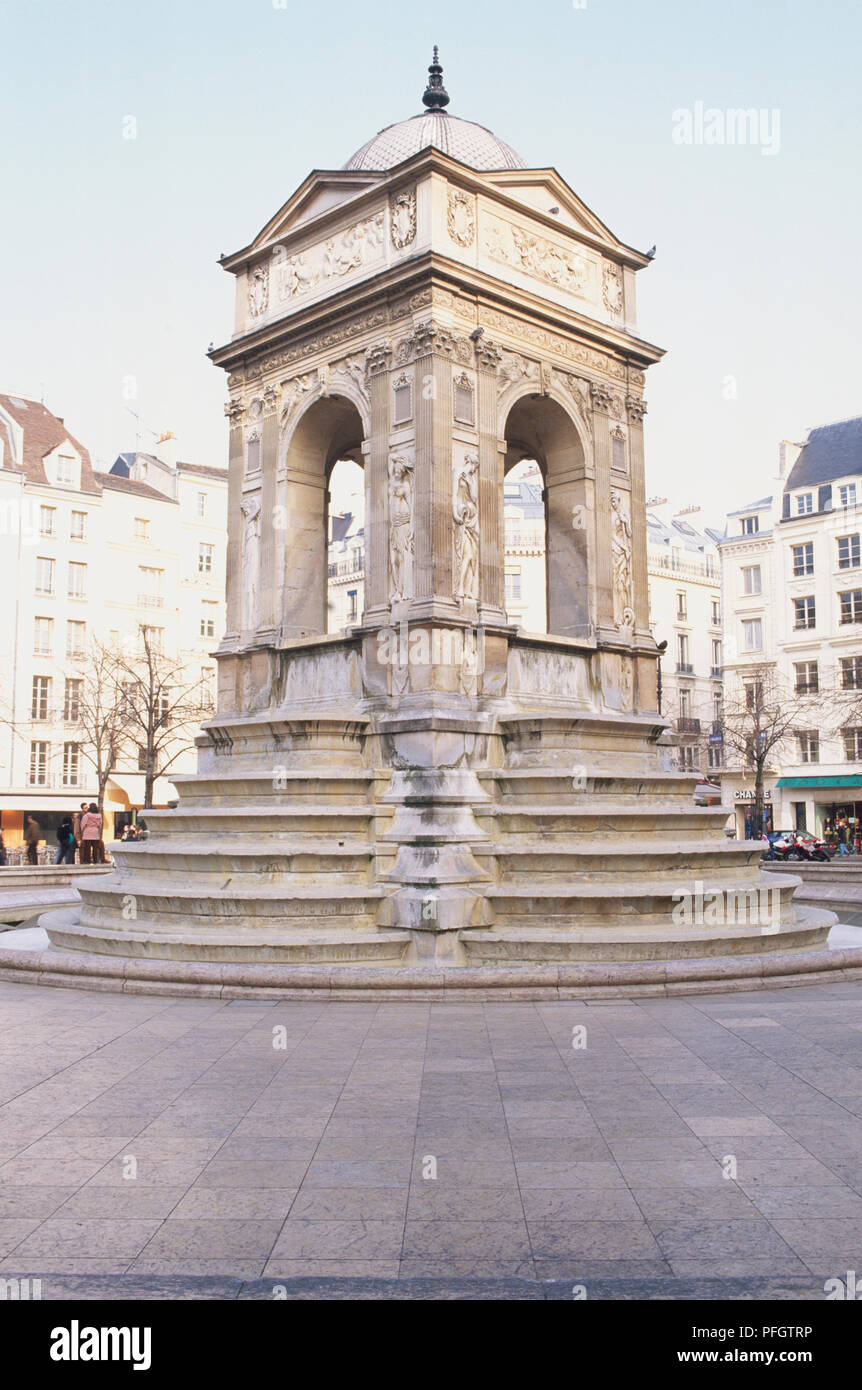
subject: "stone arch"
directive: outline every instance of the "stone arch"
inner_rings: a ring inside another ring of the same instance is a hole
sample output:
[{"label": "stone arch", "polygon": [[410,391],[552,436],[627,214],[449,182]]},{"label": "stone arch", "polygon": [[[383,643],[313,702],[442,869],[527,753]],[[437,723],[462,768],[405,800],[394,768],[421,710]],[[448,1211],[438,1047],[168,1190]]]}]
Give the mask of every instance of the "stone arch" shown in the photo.
[{"label": "stone arch", "polygon": [[342,458],[364,463],[362,448],[367,429],[360,407],[347,391],[324,395],[317,389],[282,432],[279,448],[275,531],[276,545],[274,608],[280,635],[284,638],[321,635],[327,632],[327,585],[329,481],[332,468]]},{"label": "stone arch", "polygon": [[594,472],[589,434],[572,403],[555,391],[539,394],[521,385],[511,393],[501,434],[505,444],[503,475],[524,458],[534,459],[541,470],[544,486],[546,541],[546,594],[547,630],[549,634],[586,639],[593,634],[595,622],[595,571]]}]

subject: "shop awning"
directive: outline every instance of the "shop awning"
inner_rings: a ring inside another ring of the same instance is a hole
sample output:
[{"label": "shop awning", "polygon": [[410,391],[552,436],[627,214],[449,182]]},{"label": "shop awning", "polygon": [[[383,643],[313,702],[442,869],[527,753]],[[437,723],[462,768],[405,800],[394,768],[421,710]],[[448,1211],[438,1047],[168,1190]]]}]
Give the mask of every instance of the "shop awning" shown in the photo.
[{"label": "shop awning", "polygon": [[823,775],[780,778],[776,784],[778,788],[818,788],[841,787],[853,787],[862,789],[862,780],[859,776],[843,775]]}]

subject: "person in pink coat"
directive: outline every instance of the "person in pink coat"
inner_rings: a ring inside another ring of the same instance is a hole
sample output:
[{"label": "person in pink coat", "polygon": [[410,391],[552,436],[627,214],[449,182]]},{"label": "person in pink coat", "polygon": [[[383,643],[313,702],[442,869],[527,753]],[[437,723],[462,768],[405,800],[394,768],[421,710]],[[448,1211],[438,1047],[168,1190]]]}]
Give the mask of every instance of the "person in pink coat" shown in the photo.
[{"label": "person in pink coat", "polygon": [[98,863],[105,863],[105,855],[102,834],[103,819],[96,803],[90,803],[87,811],[82,814],[80,824],[81,842],[80,847],[82,864]]}]

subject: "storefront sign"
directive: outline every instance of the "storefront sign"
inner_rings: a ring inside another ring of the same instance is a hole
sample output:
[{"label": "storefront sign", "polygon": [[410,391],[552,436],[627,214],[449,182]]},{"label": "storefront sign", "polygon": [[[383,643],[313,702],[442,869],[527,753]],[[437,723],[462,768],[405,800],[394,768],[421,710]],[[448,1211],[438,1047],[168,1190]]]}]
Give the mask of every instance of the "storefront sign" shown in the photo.
[{"label": "storefront sign", "polygon": [[[735,801],[754,801],[756,797],[755,790],[741,790],[737,789],[734,794]],[[770,801],[772,796],[772,789],[764,789],[763,794],[764,801]]]}]

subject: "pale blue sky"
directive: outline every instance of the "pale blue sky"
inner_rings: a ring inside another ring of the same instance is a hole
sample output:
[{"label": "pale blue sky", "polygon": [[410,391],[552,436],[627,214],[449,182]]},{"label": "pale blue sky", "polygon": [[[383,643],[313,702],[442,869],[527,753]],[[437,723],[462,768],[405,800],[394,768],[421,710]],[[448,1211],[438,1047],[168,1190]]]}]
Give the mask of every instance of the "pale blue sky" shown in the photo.
[{"label": "pale blue sky", "polygon": [[[656,262],[639,276],[641,334],[668,351],[648,377],[647,480],[649,491],[704,505],[710,518],[769,490],[780,437],[800,438],[808,427],[862,412],[859,355],[862,99],[858,74],[862,16],[858,0],[756,0],[702,6],[687,0],[588,0],[583,9],[566,0],[346,4],[272,0],[8,1],[4,7],[0,158],[5,211],[0,223],[3,269],[0,389],[44,398],[103,464],[135,444],[136,423],[125,409],[123,378],[136,377],[144,448],[157,430],[174,429],[184,458],[197,463],[225,462],[224,377],[203,354],[230,334],[234,283],[215,263],[218,255],[245,245],[313,167],[336,168],[377,129],[418,111],[432,42],[439,43],[453,112],[491,127],[532,165],[552,165],[619,237],[642,249],[658,244]],[[770,158],[755,147],[674,144],[673,112],[700,103],[780,110],[780,151]],[[137,120],[137,140],[123,139],[123,119]],[[727,400],[726,377],[735,377],[737,397]]]}]

